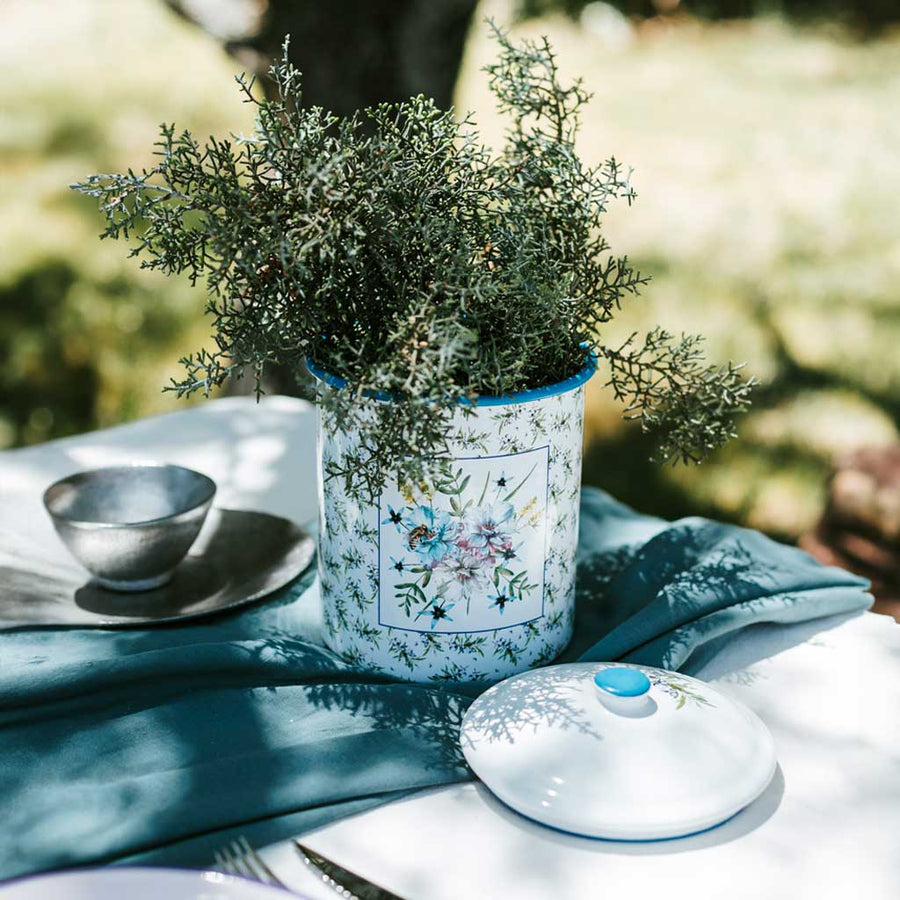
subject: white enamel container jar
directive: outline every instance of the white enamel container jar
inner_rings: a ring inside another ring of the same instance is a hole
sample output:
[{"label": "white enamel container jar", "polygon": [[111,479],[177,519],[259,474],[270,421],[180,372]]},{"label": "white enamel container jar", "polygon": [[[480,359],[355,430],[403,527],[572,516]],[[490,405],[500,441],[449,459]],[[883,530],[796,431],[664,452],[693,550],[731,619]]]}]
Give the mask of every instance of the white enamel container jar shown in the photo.
[{"label": "white enamel container jar", "polygon": [[[573,630],[583,424],[584,386],[596,368],[593,357],[577,375],[551,386],[502,397],[480,397],[473,415],[458,414],[459,438],[453,445],[452,477],[439,484],[385,488],[377,503],[362,505],[348,496],[341,479],[322,479],[328,461],[338,461],[354,438],[331,427],[320,405],[318,439],[319,516],[319,573],[327,644],[344,658],[385,674],[411,681],[489,682],[553,660],[569,642]],[[320,391],[340,390],[344,382],[310,365]]]}]

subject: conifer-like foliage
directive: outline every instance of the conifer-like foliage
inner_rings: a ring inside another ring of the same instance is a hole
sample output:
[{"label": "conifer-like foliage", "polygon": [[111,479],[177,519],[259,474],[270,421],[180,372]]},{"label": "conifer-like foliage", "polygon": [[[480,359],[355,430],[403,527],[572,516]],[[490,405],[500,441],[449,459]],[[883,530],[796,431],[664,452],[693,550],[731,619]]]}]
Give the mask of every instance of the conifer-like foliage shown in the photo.
[{"label": "conifer-like foliage", "polygon": [[[486,69],[493,92],[510,123],[505,146],[495,155],[482,145],[471,118],[459,120],[424,97],[378,106],[344,119],[303,103],[301,76],[285,55],[270,71],[278,96],[260,101],[245,76],[236,78],[245,100],[258,108],[254,134],[200,142],[189,133],[162,126],[157,165],[145,171],[91,176],[75,189],[98,198],[107,221],[103,237],[131,238],[142,266],[205,281],[217,349],[183,359],[187,377],[171,386],[181,394],[211,390],[232,374],[250,370],[258,380],[270,363],[301,365],[305,358],[347,381],[345,389],[320,392],[331,421],[360,436],[356,448],[327,474],[371,495],[388,479],[422,479],[448,454],[453,412],[484,395],[501,395],[560,382],[585,365],[586,345],[608,366],[610,384],[631,417],[659,434],[659,458],[697,461],[732,436],[734,414],[746,408],[752,381],[742,379],[737,365],[707,366],[694,336],[677,338],[657,328],[643,340],[612,347],[603,344],[604,327],[648,279],[612,253],[598,225],[610,201],[634,199],[627,172],[613,159],[589,168],[574,151],[581,107],[590,99],[579,82],[564,86],[548,41],[515,43],[494,27],[499,59]],[[392,403],[371,399],[373,394],[391,396]]]}]

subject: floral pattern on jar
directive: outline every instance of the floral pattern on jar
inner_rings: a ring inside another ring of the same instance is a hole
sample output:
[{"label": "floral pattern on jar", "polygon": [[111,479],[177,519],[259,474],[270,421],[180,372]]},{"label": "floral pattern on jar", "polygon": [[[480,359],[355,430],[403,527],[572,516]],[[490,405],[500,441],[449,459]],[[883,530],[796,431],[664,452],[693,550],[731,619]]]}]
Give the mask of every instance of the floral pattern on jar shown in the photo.
[{"label": "floral pattern on jar", "polygon": [[414,631],[445,633],[491,631],[540,619],[543,609],[547,527],[546,514],[550,449],[547,445],[519,454],[457,458],[450,477],[426,490],[411,487],[382,494],[379,535],[379,624]]}]

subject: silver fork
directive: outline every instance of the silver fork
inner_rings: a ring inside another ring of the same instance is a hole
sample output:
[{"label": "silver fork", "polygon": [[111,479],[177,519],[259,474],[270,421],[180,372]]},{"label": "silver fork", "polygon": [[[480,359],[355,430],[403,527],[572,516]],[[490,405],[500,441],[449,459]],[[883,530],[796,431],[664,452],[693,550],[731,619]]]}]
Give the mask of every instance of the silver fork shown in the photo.
[{"label": "silver fork", "polygon": [[[265,884],[288,889],[283,881],[279,879],[258,853],[249,843],[243,835],[214,854],[214,859],[217,870],[227,874],[233,874]],[[311,859],[312,853],[298,844],[299,851],[307,865],[339,896],[347,900],[361,900],[355,893],[343,886],[317,865],[318,857]],[[371,896],[376,900],[383,898],[390,900],[395,896],[355,876],[366,887],[372,888]]]},{"label": "silver fork", "polygon": [[259,854],[243,836],[242,836],[214,854],[216,869],[226,874],[232,874],[244,877],[261,883],[285,888],[286,886],[272,871]]}]

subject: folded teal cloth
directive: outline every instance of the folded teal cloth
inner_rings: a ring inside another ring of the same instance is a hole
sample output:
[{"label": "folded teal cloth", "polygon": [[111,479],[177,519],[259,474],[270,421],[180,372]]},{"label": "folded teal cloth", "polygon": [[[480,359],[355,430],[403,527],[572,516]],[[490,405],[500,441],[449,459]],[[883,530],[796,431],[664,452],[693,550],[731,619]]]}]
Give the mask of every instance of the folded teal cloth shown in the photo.
[{"label": "folded teal cloth", "polygon": [[[424,788],[472,778],[457,748],[458,725],[472,696],[464,692],[391,682],[354,669],[322,646],[314,576],[309,572],[277,596],[239,611],[183,625],[142,630],[28,629],[0,633],[0,879],[72,865],[120,862],[203,866],[216,849],[241,833],[257,846],[300,833]],[[698,519],[669,523],[637,514],[597,490],[585,489],[582,500],[576,635],[562,659],[625,660],[693,672],[743,629],[764,622],[790,623],[868,607],[865,581],[750,531]]]}]

